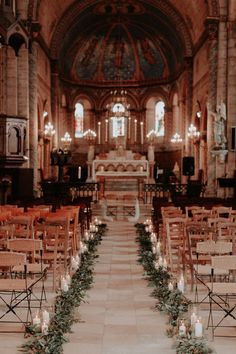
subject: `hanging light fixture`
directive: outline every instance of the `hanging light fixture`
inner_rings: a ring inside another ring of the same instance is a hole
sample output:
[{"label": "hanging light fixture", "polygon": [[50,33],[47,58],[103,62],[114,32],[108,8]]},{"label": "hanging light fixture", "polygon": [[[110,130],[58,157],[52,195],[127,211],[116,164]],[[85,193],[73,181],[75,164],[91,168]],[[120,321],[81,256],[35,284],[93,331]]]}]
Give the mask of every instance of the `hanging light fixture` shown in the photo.
[{"label": "hanging light fixture", "polygon": [[181,136],[177,133],[175,133],[171,139],[171,142],[174,143],[181,143],[182,141],[182,140]]},{"label": "hanging light fixture", "polygon": [[66,149],[70,146],[72,139],[69,133],[67,131],[61,139],[62,145],[63,143],[63,148],[67,148]]},{"label": "hanging light fixture", "polygon": [[117,36],[114,40],[114,50],[115,56],[110,59],[112,63],[114,59],[115,73],[115,78],[117,83],[115,88],[110,91],[110,95],[111,101],[106,105],[107,113],[107,118],[119,118],[123,117],[128,118],[130,117],[130,105],[127,99],[127,91],[122,86],[122,68],[123,64],[122,61],[122,57],[124,49],[124,43],[122,42],[121,29],[121,10],[119,2],[116,4],[117,20]]},{"label": "hanging light fixture", "polygon": [[86,130],[83,134],[83,137],[87,140],[94,140],[96,137],[96,132],[90,129]]},{"label": "hanging light fixture", "polygon": [[54,135],[55,135],[56,132],[51,122],[47,122],[49,123],[45,124],[44,131],[44,135],[46,138],[50,138]]},{"label": "hanging light fixture", "polygon": [[191,124],[188,129],[188,137],[195,142],[195,141],[199,140],[200,136],[200,132],[197,129],[193,124]]}]

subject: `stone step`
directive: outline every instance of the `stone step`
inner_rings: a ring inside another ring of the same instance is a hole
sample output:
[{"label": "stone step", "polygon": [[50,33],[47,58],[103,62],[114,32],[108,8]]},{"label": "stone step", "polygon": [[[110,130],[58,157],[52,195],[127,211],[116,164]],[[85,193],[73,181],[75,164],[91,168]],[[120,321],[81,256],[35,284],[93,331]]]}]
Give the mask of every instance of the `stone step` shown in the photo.
[{"label": "stone step", "polygon": [[114,179],[111,181],[106,181],[105,184],[105,190],[108,191],[138,191],[138,184],[136,180],[131,180],[126,181],[117,179],[118,180]]}]

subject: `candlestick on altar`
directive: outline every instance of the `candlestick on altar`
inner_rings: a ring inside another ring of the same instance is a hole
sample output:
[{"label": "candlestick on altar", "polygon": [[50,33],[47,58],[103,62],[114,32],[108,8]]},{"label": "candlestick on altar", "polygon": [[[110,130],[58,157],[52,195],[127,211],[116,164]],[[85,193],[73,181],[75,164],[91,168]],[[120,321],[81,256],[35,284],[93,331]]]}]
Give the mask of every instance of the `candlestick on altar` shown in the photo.
[{"label": "candlestick on altar", "polygon": [[144,139],[144,134],[143,127],[144,129],[143,125],[143,122],[140,122],[140,129],[141,141],[141,145],[143,145]]},{"label": "candlestick on altar", "polygon": [[131,135],[131,117],[129,117],[128,120],[128,139],[130,139]]},{"label": "candlestick on altar", "polygon": [[136,143],[137,139],[137,119],[135,119],[134,122],[134,140]]},{"label": "candlestick on altar", "polygon": [[101,144],[101,122],[98,122],[98,144]]},{"label": "candlestick on altar", "polygon": [[109,141],[108,140],[108,119],[106,119],[105,122],[105,142]]},{"label": "candlestick on altar", "polygon": [[81,166],[79,166],[78,169],[78,179],[81,179]]}]

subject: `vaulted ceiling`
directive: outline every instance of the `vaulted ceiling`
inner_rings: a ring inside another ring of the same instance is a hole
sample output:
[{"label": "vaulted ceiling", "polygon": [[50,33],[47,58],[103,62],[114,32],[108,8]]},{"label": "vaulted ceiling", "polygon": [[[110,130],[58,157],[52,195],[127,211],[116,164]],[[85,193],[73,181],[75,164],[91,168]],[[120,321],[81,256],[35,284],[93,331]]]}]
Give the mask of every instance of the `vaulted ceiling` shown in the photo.
[{"label": "vaulted ceiling", "polygon": [[111,83],[118,80],[131,84],[146,82],[160,82],[167,81],[180,73],[184,65],[186,57],[191,57],[196,46],[203,35],[205,28],[204,22],[208,16],[218,16],[218,0],[117,0],[112,1],[104,0],[85,0],[81,1],[67,0],[40,0],[38,4],[36,16],[42,26],[41,35],[49,50],[51,58],[58,60],[61,76],[76,83],[97,84]]}]

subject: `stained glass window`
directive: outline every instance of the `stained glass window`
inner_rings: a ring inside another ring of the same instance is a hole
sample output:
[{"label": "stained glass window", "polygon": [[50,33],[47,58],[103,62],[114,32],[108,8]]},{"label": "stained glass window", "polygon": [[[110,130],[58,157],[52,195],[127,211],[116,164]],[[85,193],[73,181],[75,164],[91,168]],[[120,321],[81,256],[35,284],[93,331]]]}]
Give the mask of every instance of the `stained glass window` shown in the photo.
[{"label": "stained glass window", "polygon": [[84,119],[84,106],[80,103],[76,103],[75,106],[74,116],[75,118],[75,136],[76,138],[80,138],[83,137]]}]

